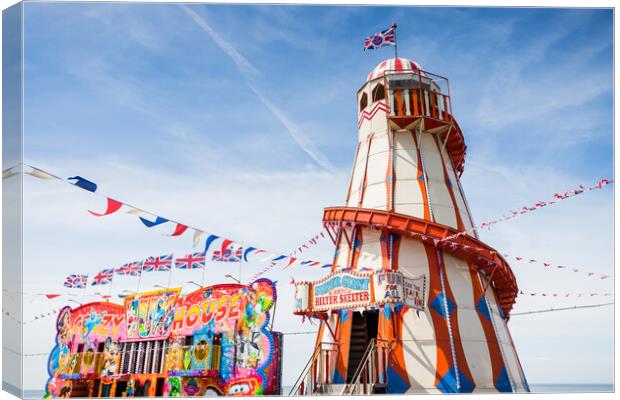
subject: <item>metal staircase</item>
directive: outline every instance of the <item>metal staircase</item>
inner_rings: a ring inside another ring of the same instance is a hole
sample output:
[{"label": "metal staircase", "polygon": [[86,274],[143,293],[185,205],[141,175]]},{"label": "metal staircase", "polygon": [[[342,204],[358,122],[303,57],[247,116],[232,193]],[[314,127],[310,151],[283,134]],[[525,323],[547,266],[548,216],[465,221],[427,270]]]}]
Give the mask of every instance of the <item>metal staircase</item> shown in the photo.
[{"label": "metal staircase", "polygon": [[391,343],[390,341],[376,339],[372,339],[357,366],[354,373],[348,381],[349,382],[344,388],[340,395],[363,395],[385,393],[387,386],[387,368]]},{"label": "metal staircase", "polygon": [[309,361],[300,375],[289,394],[289,396],[304,396],[324,394],[330,394],[333,383],[333,370],[335,363],[338,350],[338,343],[321,342],[315,349]]},{"label": "metal staircase", "polygon": [[346,382],[351,382],[354,374],[357,370],[364,356],[366,350],[369,343],[367,335],[367,320],[357,313],[354,313],[352,327],[350,337],[350,341],[348,361],[347,378]]}]

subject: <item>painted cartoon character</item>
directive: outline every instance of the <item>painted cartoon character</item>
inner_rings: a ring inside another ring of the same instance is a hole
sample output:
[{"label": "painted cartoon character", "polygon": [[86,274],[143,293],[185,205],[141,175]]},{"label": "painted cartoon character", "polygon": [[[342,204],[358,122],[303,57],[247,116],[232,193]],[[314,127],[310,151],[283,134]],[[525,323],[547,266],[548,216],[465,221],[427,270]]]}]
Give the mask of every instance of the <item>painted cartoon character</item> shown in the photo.
[{"label": "painted cartoon character", "polygon": [[88,336],[92,333],[93,329],[101,322],[103,318],[106,314],[106,312],[102,312],[101,314],[97,314],[92,307],[90,310],[90,315],[88,319],[84,323],[82,334],[83,339],[86,340]]},{"label": "painted cartoon character", "polygon": [[114,356],[118,355],[119,350],[119,346],[117,342],[113,341],[111,337],[107,337],[105,343],[105,350],[109,355]]},{"label": "painted cartoon character", "polygon": [[59,317],[57,327],[58,332],[59,344],[66,344],[70,342],[72,336],[71,329],[71,314],[69,309],[65,309]]},{"label": "painted cartoon character", "polygon": [[183,387],[184,394],[191,397],[195,396],[199,393],[200,389],[200,387],[197,382],[194,378],[192,378],[187,381]]},{"label": "painted cartoon character", "polygon": [[135,393],[135,380],[132,378],[131,377],[127,384],[126,395],[126,397],[134,397]]},{"label": "painted cartoon character", "polygon": [[168,349],[166,360],[167,360],[167,368],[171,370],[182,369],[182,358],[184,353],[183,349],[178,341],[172,343]]},{"label": "painted cartoon character", "polygon": [[60,390],[59,397],[64,398],[68,398],[71,396],[71,392],[72,388],[71,381],[64,381]]},{"label": "painted cartoon character", "polygon": [[181,383],[180,378],[176,377],[170,377],[168,381],[169,388],[168,397],[180,397],[181,395]]},{"label": "painted cartoon character", "polygon": [[261,386],[262,379],[257,375],[253,374],[246,378],[238,379],[234,379],[230,381],[226,386],[225,390],[227,395],[232,396],[247,396],[258,395],[262,394],[262,384]]}]

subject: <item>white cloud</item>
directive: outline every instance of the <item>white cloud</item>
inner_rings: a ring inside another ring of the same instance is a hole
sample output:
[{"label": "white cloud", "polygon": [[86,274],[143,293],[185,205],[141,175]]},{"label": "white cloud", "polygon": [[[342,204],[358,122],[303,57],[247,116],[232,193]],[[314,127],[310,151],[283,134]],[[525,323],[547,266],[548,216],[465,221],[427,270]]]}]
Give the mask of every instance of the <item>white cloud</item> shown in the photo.
[{"label": "white cloud", "polygon": [[228,56],[232,58],[241,73],[248,82],[249,86],[261,102],[286,128],[293,139],[301,148],[310,157],[322,168],[328,171],[332,171],[333,167],[325,155],[320,152],[306,134],[294,123],[287,117],[283,111],[258,89],[255,78],[260,75],[259,71],[242,55],[236,50],[234,46],[220,36],[215,30],[210,27],[202,17],[186,5],[180,4],[179,6],[201,27]]}]

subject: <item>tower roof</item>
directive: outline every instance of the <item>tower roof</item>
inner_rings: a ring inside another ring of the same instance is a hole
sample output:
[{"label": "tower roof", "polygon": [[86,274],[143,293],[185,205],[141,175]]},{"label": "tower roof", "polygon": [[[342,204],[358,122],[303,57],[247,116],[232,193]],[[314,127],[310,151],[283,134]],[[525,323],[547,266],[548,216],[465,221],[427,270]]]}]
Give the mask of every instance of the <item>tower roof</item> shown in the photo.
[{"label": "tower roof", "polygon": [[370,81],[384,76],[387,71],[392,72],[419,71],[422,69],[420,65],[414,61],[404,58],[399,57],[386,60],[382,62],[374,68],[368,76],[366,81]]}]

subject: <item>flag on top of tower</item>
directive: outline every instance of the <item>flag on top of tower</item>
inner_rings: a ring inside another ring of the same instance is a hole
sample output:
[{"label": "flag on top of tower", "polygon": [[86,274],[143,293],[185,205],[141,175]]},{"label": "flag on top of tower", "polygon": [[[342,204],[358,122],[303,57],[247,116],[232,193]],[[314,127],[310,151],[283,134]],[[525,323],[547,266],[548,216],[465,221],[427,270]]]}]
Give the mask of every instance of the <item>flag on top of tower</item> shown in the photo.
[{"label": "flag on top of tower", "polygon": [[365,39],[364,46],[364,51],[369,50],[376,49],[380,48],[384,46],[396,46],[396,39],[395,30],[398,26],[394,23],[390,28],[374,34]]}]

